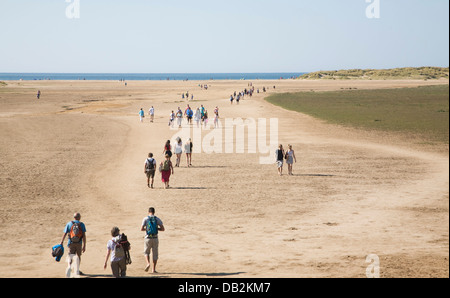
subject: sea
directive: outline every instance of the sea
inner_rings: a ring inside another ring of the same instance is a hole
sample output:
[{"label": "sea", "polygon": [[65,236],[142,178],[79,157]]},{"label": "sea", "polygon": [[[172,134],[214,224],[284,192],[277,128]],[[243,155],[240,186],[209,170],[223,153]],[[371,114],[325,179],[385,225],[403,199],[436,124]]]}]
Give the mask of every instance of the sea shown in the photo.
[{"label": "sea", "polygon": [[15,81],[22,80],[26,81],[35,80],[86,80],[119,81],[159,81],[166,80],[185,81],[190,80],[195,81],[218,80],[268,80],[291,79],[296,78],[306,73],[299,72],[297,73],[0,73],[0,81]]}]

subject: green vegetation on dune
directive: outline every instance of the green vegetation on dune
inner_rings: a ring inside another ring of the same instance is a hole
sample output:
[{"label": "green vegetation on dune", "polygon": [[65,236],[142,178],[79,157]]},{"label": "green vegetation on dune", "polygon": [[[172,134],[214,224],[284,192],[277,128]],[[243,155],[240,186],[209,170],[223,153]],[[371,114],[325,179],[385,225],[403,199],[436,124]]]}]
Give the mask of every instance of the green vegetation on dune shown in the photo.
[{"label": "green vegetation on dune", "polygon": [[0,81],[0,87],[7,86],[7,83],[6,83],[2,81]]},{"label": "green vegetation on dune", "polygon": [[420,67],[416,68],[410,67],[405,68],[385,69],[375,70],[377,69],[356,69],[346,70],[324,71],[313,72],[300,76],[299,79],[331,79],[335,80],[337,79],[341,80],[356,79],[380,80],[387,79],[416,79],[425,80],[432,79],[449,78],[449,68],[433,67]]},{"label": "green vegetation on dune", "polygon": [[372,129],[393,132],[411,133],[423,137],[432,142],[449,143],[449,85],[444,85],[413,88],[369,90],[361,90],[322,92],[303,92],[297,93],[275,94],[265,98],[269,102],[287,109],[300,112],[336,124],[366,129]]}]

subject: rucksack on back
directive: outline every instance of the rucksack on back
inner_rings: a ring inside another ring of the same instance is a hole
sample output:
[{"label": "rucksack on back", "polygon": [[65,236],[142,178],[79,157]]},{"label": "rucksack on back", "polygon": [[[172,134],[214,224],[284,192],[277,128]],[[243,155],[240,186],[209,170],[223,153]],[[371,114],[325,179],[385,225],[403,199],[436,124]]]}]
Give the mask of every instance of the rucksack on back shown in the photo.
[{"label": "rucksack on back", "polygon": [[81,242],[83,235],[82,229],[81,227],[81,223],[73,221],[72,224],[70,231],[69,237],[72,243],[77,243]]},{"label": "rucksack on back", "polygon": [[125,250],[121,242],[121,236],[116,236],[118,237],[115,237],[113,241],[114,241],[116,245],[115,246],[115,256],[118,257],[124,257],[125,255]]},{"label": "rucksack on back", "polygon": [[148,236],[153,237],[157,236],[158,234],[158,226],[157,221],[155,216],[149,216],[147,222],[146,231]]},{"label": "rucksack on back", "polygon": [[162,170],[165,171],[169,171],[170,169],[170,161],[166,160],[165,160],[163,164]]},{"label": "rucksack on back", "polygon": [[154,170],[154,160],[153,158],[149,159],[151,158],[147,159],[146,165],[146,169],[148,172]]}]

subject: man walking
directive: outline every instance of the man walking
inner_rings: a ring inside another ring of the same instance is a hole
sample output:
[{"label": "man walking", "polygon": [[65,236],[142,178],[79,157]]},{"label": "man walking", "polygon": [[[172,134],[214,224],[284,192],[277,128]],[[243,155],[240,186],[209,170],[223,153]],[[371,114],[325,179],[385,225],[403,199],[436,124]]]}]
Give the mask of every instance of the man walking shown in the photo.
[{"label": "man walking", "polygon": [[64,231],[64,234],[62,238],[61,245],[63,245],[66,236],[68,235],[68,244],[69,252],[68,263],[68,267],[66,272],[66,276],[70,277],[72,269],[72,265],[73,259],[77,255],[78,259],[76,271],[76,275],[84,275],[79,269],[81,260],[81,256],[86,250],[86,228],[84,223],[80,221],[81,217],[81,213],[74,213],[74,220],[66,224]]},{"label": "man walking", "polygon": [[[153,188],[154,179],[156,167],[156,161],[153,157],[153,153],[149,153],[148,157],[145,162],[144,170],[147,177],[147,184],[149,188]],[[151,186],[150,183],[150,179],[151,181]]]},{"label": "man walking", "polygon": [[151,207],[148,212],[148,216],[144,218],[141,227],[141,231],[146,231],[145,242],[144,248],[145,246],[144,254],[147,264],[145,270],[147,273],[150,268],[150,254],[152,251],[153,257],[153,264],[152,273],[156,273],[156,266],[158,259],[158,250],[159,244],[158,233],[159,231],[163,232],[165,229],[162,220],[155,216],[155,208]]}]

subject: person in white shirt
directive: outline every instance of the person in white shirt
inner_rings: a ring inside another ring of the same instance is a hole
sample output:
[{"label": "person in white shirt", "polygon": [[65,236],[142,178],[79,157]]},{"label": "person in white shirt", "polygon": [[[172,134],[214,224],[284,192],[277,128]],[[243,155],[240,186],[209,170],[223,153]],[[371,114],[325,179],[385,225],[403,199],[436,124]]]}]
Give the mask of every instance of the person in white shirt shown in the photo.
[{"label": "person in white shirt", "polygon": [[197,108],[196,112],[195,113],[194,120],[196,121],[197,125],[198,128],[202,117],[201,113],[200,108]]},{"label": "person in white shirt", "polygon": [[[149,153],[148,157],[145,162],[144,169],[145,173],[147,177],[147,184],[149,188],[153,188],[154,179],[156,168],[156,161],[153,157],[153,153]],[[151,186],[150,183],[150,179],[151,181]]]},{"label": "person in white shirt", "polygon": [[185,151],[187,158],[187,165],[188,167],[192,166],[192,151],[193,145],[191,140],[190,137],[188,141],[185,145]]},{"label": "person in white shirt", "polygon": [[155,111],[153,106],[149,109],[150,121],[152,124],[154,121],[154,113]]},{"label": "person in white shirt", "polygon": [[175,167],[179,167],[180,165],[181,155],[183,150],[182,147],[182,141],[180,137],[178,137],[175,146],[175,153],[177,157],[176,159],[176,163]]}]

